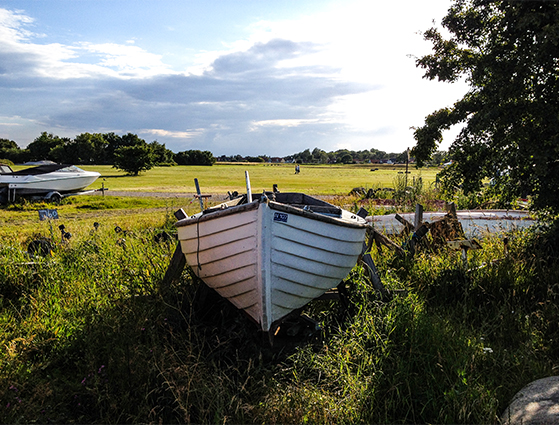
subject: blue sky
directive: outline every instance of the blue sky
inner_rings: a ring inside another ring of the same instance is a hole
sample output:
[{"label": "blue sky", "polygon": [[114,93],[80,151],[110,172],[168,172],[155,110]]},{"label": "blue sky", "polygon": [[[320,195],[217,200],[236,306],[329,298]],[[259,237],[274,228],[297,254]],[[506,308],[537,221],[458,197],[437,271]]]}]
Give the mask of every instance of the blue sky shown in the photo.
[{"label": "blue sky", "polygon": [[[459,99],[466,89],[462,83],[452,85],[424,80],[422,71],[415,67],[413,56],[421,56],[431,50],[420,33],[441,20],[450,4],[449,0],[383,2],[371,0],[316,1],[308,0],[289,1],[125,0],[0,0],[0,138],[15,140],[22,148],[45,131],[70,139],[83,132],[135,133],[149,142],[156,140],[175,152],[192,149],[209,150],[216,156],[227,154],[284,156],[316,147],[329,151],[345,148],[353,150],[374,149],[398,153],[414,145],[412,126],[421,126],[426,115]],[[452,133],[441,147],[448,146]]]}]

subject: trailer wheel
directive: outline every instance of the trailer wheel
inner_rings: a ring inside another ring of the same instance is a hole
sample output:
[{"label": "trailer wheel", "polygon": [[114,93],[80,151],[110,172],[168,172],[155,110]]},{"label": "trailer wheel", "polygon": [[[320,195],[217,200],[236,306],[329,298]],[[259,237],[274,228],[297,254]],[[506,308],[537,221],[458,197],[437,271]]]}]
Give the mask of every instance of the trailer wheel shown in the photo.
[{"label": "trailer wheel", "polygon": [[48,200],[53,203],[59,204],[62,199],[62,198],[61,194],[57,192],[52,192],[49,197],[48,195]]}]

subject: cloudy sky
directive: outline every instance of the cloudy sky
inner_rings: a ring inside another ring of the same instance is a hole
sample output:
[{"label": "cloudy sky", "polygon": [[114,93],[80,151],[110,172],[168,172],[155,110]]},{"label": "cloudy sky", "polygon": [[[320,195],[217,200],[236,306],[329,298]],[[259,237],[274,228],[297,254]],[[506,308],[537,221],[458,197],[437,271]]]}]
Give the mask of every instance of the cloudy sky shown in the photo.
[{"label": "cloudy sky", "polygon": [[415,145],[410,127],[422,125],[425,115],[453,103],[465,92],[465,87],[424,80],[412,57],[428,53],[431,47],[420,34],[444,16],[451,0],[354,1],[345,0],[0,0],[0,138],[11,139],[24,147],[45,131],[70,139],[83,132],[135,133],[148,142],[157,140],[175,152],[192,149],[209,150],[216,156],[233,154],[283,156],[317,147],[329,151],[345,148],[353,150],[376,149],[397,153]]}]

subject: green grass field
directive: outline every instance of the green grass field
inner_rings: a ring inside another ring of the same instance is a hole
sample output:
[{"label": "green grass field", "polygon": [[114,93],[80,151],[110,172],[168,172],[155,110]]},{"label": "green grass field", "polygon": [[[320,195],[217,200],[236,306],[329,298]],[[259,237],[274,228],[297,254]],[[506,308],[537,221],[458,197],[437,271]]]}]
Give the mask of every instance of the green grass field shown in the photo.
[{"label": "green grass field", "polygon": [[[17,237],[21,243],[37,232],[51,231],[47,222],[39,222],[37,210],[57,207],[60,218],[67,226],[78,228],[84,226],[88,228],[97,220],[109,225],[134,227],[136,222],[157,223],[181,207],[190,215],[199,211],[199,204],[194,199],[195,187],[194,178],[198,179],[203,193],[213,195],[207,202],[209,206],[224,201],[228,191],[246,192],[245,170],[249,171],[252,191],[255,193],[271,189],[275,183],[282,192],[295,191],[314,195],[335,196],[330,201],[346,208],[358,208],[354,202],[359,198],[346,196],[354,187],[377,188],[393,187],[396,179],[405,179],[405,166],[325,165],[302,165],[300,173],[296,175],[291,164],[274,165],[254,164],[218,164],[210,167],[193,166],[157,167],[138,176],[128,176],[110,166],[83,166],[87,170],[98,171],[103,176],[87,189],[108,188],[106,195],[76,196],[68,197],[56,206],[43,202],[32,202],[26,201],[0,209],[0,237]],[[424,187],[428,187],[434,180],[438,169],[416,169],[410,166],[408,175],[409,185],[420,176],[424,181]],[[168,193],[169,197],[156,197],[142,196],[153,193]],[[112,196],[119,192],[137,193],[138,196]],[[379,168],[375,172],[370,168]],[[188,196],[173,196],[179,194]]]},{"label": "green grass field", "polygon": [[[109,190],[121,191],[176,192],[195,193],[194,178],[198,178],[203,193],[224,194],[228,191],[245,191],[245,170],[249,171],[251,186],[254,193],[272,189],[273,184],[277,184],[281,191],[296,191],[314,195],[346,195],[354,187],[376,188],[383,187],[393,187],[395,178],[406,170],[404,165],[395,166],[368,164],[370,165],[302,165],[300,174],[295,174],[293,164],[270,165],[258,164],[217,164],[213,166],[191,166],[157,167],[136,177],[128,176],[110,166],[87,166],[81,167],[88,170],[101,172],[102,176],[91,188],[99,188],[103,182]],[[410,166],[408,177],[410,181],[421,176],[426,184],[433,182],[439,169],[435,168],[416,169]],[[370,170],[379,168],[376,172]]]}]

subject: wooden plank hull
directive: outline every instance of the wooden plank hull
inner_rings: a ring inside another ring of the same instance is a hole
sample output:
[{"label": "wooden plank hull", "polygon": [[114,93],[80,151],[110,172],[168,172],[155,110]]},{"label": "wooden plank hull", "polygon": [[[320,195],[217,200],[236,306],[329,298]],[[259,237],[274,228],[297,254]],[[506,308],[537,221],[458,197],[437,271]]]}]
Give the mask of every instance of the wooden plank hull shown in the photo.
[{"label": "wooden plank hull", "polygon": [[347,212],[340,218],[329,217],[274,202],[255,202],[204,215],[179,221],[177,225],[179,238],[186,260],[198,277],[238,308],[243,310],[258,323],[262,330],[268,331],[274,323],[337,285],[354,267],[361,252],[367,225],[363,219]]}]

